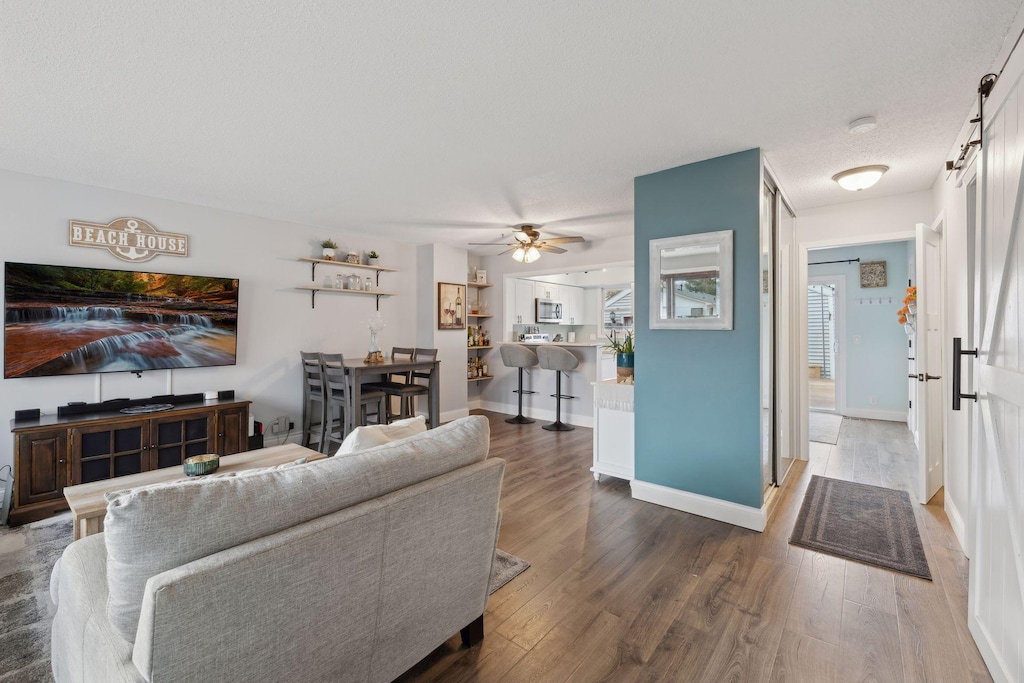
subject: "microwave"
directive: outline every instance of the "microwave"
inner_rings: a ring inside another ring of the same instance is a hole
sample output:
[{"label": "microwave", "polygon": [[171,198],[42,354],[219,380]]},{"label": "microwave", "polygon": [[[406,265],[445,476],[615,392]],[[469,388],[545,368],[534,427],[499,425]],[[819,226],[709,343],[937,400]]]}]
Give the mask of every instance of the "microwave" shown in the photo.
[{"label": "microwave", "polygon": [[561,323],[563,314],[563,304],[559,302],[548,299],[536,298],[536,323]]}]

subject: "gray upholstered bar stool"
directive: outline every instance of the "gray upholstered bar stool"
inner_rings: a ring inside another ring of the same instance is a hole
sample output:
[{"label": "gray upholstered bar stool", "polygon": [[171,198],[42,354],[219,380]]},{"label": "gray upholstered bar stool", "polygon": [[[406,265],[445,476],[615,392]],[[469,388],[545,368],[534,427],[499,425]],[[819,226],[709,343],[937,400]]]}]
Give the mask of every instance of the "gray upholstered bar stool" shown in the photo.
[{"label": "gray upholstered bar stool", "polygon": [[535,391],[527,391],[523,389],[523,377],[524,369],[536,366],[538,362],[538,355],[533,351],[525,346],[514,344],[503,344],[498,347],[503,364],[507,367],[518,368],[518,389],[513,392],[518,394],[518,413],[515,417],[506,419],[506,423],[519,424],[528,424],[536,421],[523,416],[523,394],[533,394]]},{"label": "gray upholstered bar stool", "polygon": [[300,352],[303,377],[303,400],[302,433],[301,445],[309,448],[315,437],[318,451],[322,448],[325,438],[324,414],[326,410],[326,402],[324,396],[321,361],[319,352]]},{"label": "gray upholstered bar stool", "polygon": [[579,366],[579,359],[567,349],[557,346],[540,346],[537,351],[537,355],[541,369],[552,370],[556,371],[556,393],[552,395],[556,400],[556,422],[542,426],[543,429],[551,431],[569,431],[574,430],[573,426],[561,422],[560,415],[561,399],[573,399],[578,397],[561,394],[561,381],[562,373],[574,370]]}]

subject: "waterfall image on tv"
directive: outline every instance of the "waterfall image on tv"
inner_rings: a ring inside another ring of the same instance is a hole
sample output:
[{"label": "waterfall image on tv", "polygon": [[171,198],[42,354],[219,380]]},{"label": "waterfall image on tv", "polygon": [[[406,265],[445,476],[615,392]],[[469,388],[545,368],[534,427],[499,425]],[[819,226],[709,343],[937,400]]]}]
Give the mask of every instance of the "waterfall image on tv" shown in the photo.
[{"label": "waterfall image on tv", "polygon": [[232,365],[236,362],[238,279],[15,263],[5,263],[5,378],[24,377]]}]

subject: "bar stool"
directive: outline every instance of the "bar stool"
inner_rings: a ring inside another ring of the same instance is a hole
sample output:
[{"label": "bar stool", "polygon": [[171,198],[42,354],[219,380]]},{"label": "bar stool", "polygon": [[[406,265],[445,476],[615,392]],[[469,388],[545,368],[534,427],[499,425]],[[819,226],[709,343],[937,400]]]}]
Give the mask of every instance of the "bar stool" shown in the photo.
[{"label": "bar stool", "polygon": [[560,417],[561,398],[573,399],[578,397],[561,394],[561,379],[562,373],[574,370],[578,367],[579,361],[576,356],[564,348],[556,346],[540,346],[537,351],[538,360],[541,368],[556,371],[556,393],[552,395],[556,400],[556,422],[542,426],[543,429],[551,431],[568,431],[575,430],[574,426],[562,423]]},{"label": "bar stool", "polygon": [[320,354],[315,352],[300,352],[303,377],[303,400],[302,433],[301,445],[309,448],[315,433],[318,451],[322,447],[324,440],[324,415],[326,411],[326,403],[324,399],[322,371]]},{"label": "bar stool", "polygon": [[[342,438],[351,430],[345,427],[346,420],[351,427],[368,424],[369,414],[375,415],[377,424],[383,424],[386,419],[386,398],[383,392],[372,390],[360,390],[360,406],[354,407],[352,416],[346,413],[351,390],[350,384],[342,384],[342,379],[346,383],[350,382],[349,376],[345,373],[343,354],[337,353],[320,353],[320,357],[326,385],[329,370],[335,384],[325,390],[326,399],[324,421],[328,435],[333,431],[335,410],[337,409],[341,426],[340,431]],[[375,407],[375,412],[369,413],[369,407]],[[355,420],[357,413],[361,419]],[[327,453],[326,448],[321,451]]]},{"label": "bar stool", "polygon": [[526,424],[533,423],[536,421],[523,416],[523,394],[532,394],[537,392],[523,390],[523,377],[524,369],[536,366],[538,362],[538,355],[533,351],[525,346],[513,344],[502,344],[498,349],[503,363],[506,367],[513,367],[518,368],[518,389],[513,392],[518,394],[518,415],[504,421],[513,424]]}]

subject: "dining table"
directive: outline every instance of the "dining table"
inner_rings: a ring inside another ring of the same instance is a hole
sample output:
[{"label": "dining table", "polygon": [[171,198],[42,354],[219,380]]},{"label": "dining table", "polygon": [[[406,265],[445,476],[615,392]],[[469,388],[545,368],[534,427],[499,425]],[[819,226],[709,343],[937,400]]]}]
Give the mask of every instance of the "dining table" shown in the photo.
[{"label": "dining table", "polygon": [[427,428],[436,428],[439,423],[439,398],[440,394],[439,379],[439,360],[396,360],[389,357],[381,363],[369,363],[363,360],[344,359],[345,372],[350,390],[349,404],[346,411],[346,435],[359,425],[361,413],[361,384],[370,377],[377,381],[379,376],[410,372],[429,372],[427,391],[428,406],[429,404]]}]

